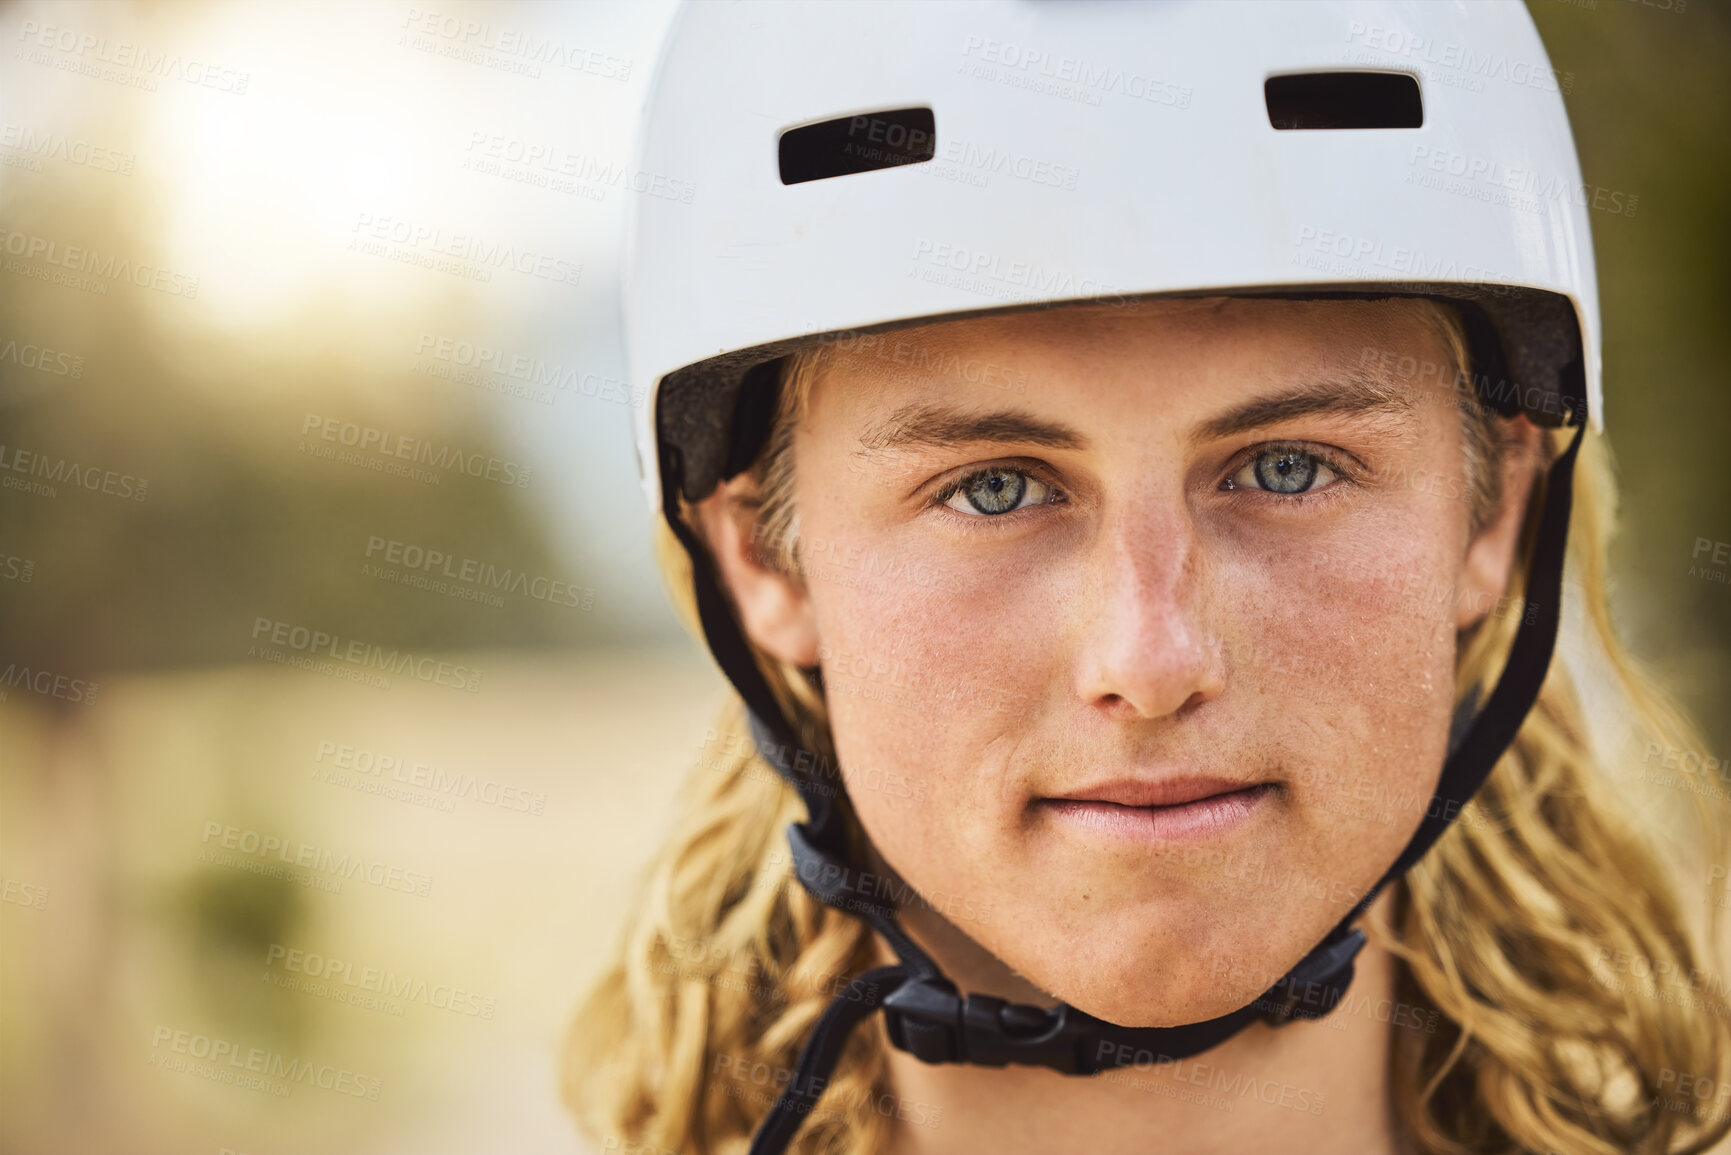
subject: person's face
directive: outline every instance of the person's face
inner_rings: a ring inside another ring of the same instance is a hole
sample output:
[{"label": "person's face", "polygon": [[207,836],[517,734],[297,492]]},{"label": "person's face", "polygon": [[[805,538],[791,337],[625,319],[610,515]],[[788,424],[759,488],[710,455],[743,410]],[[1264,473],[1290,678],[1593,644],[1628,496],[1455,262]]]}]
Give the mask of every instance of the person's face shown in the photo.
[{"label": "person's face", "polygon": [[1442,364],[1448,353],[1408,303],[1236,300],[1034,312],[926,326],[839,353],[815,386],[794,446],[803,584],[780,577],[725,542],[717,549],[749,634],[778,657],[821,669],[838,760],[861,824],[882,856],[933,908],[1038,987],[1090,1013],[1130,1027],[1194,1022],[1243,1005],[1299,959],[1389,867],[1431,802],[1451,720],[1457,635],[1503,594],[1527,488],[1514,453],[1501,514],[1473,535],[1460,415],[1451,398],[1384,372],[1384,351]]}]

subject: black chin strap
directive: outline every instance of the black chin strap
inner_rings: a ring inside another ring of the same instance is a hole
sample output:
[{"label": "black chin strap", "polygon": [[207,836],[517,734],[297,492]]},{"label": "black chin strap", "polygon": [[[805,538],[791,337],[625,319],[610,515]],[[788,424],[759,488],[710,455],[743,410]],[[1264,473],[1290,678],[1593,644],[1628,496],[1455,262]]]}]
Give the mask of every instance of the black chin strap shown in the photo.
[{"label": "black chin strap", "polygon": [[898,989],[908,978],[907,967],[898,965],[872,969],[858,976],[841,992],[820,1017],[802,1053],[790,1081],[752,1140],[749,1155],[784,1152],[821,1096],[854,1026],[879,1008],[873,997],[882,988]]},{"label": "black chin strap", "polygon": [[1527,589],[1526,608],[1498,683],[1481,711],[1466,723],[1477,696],[1470,694],[1457,715],[1453,742],[1426,815],[1396,862],[1312,951],[1259,998],[1223,1017],[1169,1028],[1124,1028],[1062,1004],[1052,1007],[1015,1004],[980,994],[961,995],[933,961],[900,927],[894,907],[882,901],[883,877],[855,867],[834,799],[841,788],[839,776],[799,747],[707,563],[707,554],[679,513],[676,496],[682,472],[677,447],[663,447],[663,512],[691,559],[699,616],[711,650],[745,702],[758,750],[799,792],[808,809],[809,822],[790,825],[788,837],[799,881],[817,900],[862,919],[888,942],[901,962],[866,972],[850,983],[821,1017],[797,1064],[797,1070],[754,1137],[749,1155],[781,1155],[818,1100],[854,1026],[881,1007],[891,1043],[927,1063],[1029,1064],[1075,1075],[1176,1060],[1212,1049],[1256,1020],[1274,1024],[1325,1017],[1344,997],[1366,935],[1351,925],[1385,887],[1421,859],[1472,797],[1516,734],[1539,693],[1551,659],[1560,620],[1561,585],[1575,461],[1585,432],[1583,405],[1570,414],[1581,426],[1549,470]]}]

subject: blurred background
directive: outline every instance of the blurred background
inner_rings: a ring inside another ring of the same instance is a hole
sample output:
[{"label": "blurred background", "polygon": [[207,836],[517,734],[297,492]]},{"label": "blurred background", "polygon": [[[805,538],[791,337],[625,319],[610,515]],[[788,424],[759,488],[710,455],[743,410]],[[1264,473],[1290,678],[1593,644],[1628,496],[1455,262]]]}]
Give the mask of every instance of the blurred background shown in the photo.
[{"label": "blurred background", "polygon": [[[568,1015],[616,941],[634,887],[721,696],[721,680],[672,615],[653,564],[629,431],[646,383],[626,380],[618,334],[618,262],[628,199],[676,186],[702,197],[703,173],[636,174],[631,133],[672,8],[667,0],[552,5],[29,2],[0,6],[0,1067],[0,1152],[581,1152],[556,1097],[557,1054]],[[1731,324],[1731,21],[1704,0],[1532,0],[1530,7],[1565,87],[1588,188],[1607,190],[1592,215],[1606,322],[1606,412],[1626,491],[1615,598],[1627,636],[1696,712],[1715,758],[1731,754],[1731,469]]]}]

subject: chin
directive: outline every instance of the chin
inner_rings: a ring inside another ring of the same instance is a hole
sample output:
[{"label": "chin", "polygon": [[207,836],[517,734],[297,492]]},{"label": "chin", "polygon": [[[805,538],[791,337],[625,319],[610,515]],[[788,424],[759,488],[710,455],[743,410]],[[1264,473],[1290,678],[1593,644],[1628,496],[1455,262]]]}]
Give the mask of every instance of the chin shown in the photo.
[{"label": "chin", "polygon": [[[1068,996],[1061,990],[1054,996],[1099,1019],[1128,1028],[1152,1028],[1180,1026],[1209,1020],[1232,1012],[1260,997],[1267,987],[1260,985],[1242,989],[1224,984],[1218,977],[1205,974],[1196,976],[1182,975],[1175,981],[1157,981],[1136,983],[1089,981],[1069,989]],[[1159,963],[1147,964],[1147,973],[1159,973]]]},{"label": "chin", "polygon": [[1090,1015],[1124,1027],[1169,1027],[1201,1022],[1233,1012],[1257,999],[1304,955],[1309,943],[1250,942],[1243,933],[1223,935],[1217,944],[1181,932],[1151,936],[1139,942],[1112,944],[1103,927],[1091,948],[1077,949],[1087,936],[1071,939],[1059,936],[1044,945],[1050,952],[1006,958],[1016,971],[1046,993],[1044,1001],[1062,1001]]}]

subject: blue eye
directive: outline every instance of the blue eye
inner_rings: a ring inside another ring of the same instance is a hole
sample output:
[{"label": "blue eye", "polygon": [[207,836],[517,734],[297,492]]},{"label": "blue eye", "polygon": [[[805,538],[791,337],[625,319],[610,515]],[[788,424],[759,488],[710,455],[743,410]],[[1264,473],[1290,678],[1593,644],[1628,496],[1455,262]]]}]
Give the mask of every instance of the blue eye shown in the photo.
[{"label": "blue eye", "polygon": [[1050,500],[1051,488],[1023,471],[1011,468],[995,467],[979,471],[964,478],[942,497],[943,504],[963,514],[994,516]]},{"label": "blue eye", "polygon": [[1276,446],[1263,449],[1250,458],[1228,478],[1226,488],[1256,488],[1273,493],[1290,495],[1303,493],[1321,487],[1338,478],[1339,474],[1317,455],[1292,446]]}]

